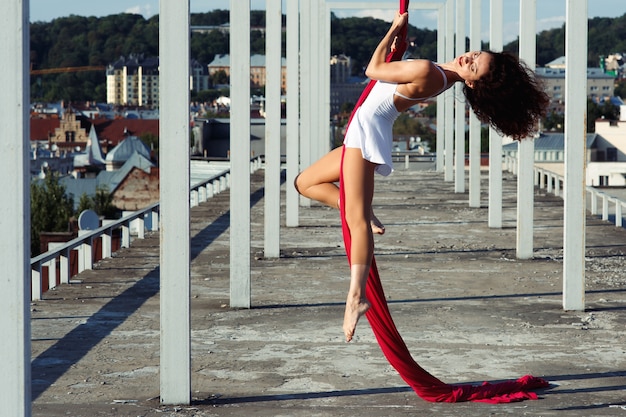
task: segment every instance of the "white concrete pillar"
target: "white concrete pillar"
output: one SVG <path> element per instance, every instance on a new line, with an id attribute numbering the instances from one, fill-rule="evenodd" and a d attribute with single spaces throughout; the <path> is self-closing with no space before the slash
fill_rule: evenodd
<path id="1" fill-rule="evenodd" d="M 0 19 L 0 41 L 5 59 L 0 59 L 0 84 L 3 90 L 0 102 L 0 124 L 2 128 L 0 135 L 4 150 L 0 153 L 0 194 L 5 197 L 0 200 L 0 215 L 2 219 L 11 221 L 0 221 L 0 253 L 2 257 L 3 277 L 0 281 L 0 305 L 2 309 L 0 316 L 0 351 L 2 355 L 2 377 L 0 381 L 0 400 L 3 415 L 20 417 L 31 415 L 31 372 L 30 283 L 31 279 L 30 256 L 30 189 L 29 156 L 30 145 L 29 110 L 30 103 L 29 50 L 29 0 L 17 0 L 4 3 Z"/>
<path id="2" fill-rule="evenodd" d="M 586 190 L 585 177 L 586 118 L 587 64 L 587 0 L 566 0 L 566 25 L 565 120 L 565 139 L 564 230 L 563 304 L 564 310 L 585 310 L 585 232 Z"/>
<path id="3" fill-rule="evenodd" d="M 189 135 L 189 68 L 190 52 L 189 1 L 171 0 L 160 0 L 159 21 L 160 91 L 160 145 L 161 149 L 160 170 L 160 207 L 162 218 L 160 260 L 160 395 L 162 404 L 189 404 L 191 399 L 190 359 L 191 355 L 190 340 L 190 204 L 189 196 L 190 184 Z"/>
<path id="4" fill-rule="evenodd" d="M 282 60 L 281 56 L 282 18 L 282 9 L 281 0 L 266 0 L 266 84 L 265 93 L 266 97 L 265 106 L 266 115 L 265 122 L 265 185 L 264 202 L 265 206 L 264 215 L 264 256 L 270 258 L 278 258 L 280 254 L 280 226 L 281 144 L 281 85 L 282 79 L 281 68 Z"/>
<path id="5" fill-rule="evenodd" d="M 445 94 L 440 94 L 437 98 L 437 112 L 436 117 L 437 127 L 436 138 L 437 142 L 436 147 L 436 172 L 444 172 L 444 161 L 446 129 L 445 128 L 446 101 Z M 442 3 L 438 5 L 437 12 L 437 61 L 442 64 L 446 59 L 446 28 L 445 5 Z"/>
<path id="6" fill-rule="evenodd" d="M 230 308 L 249 308 L 251 301 L 250 264 L 250 172 L 250 45 L 250 0 L 230 0 L 230 48 L 231 70 L 230 78 L 231 88 L 230 151 L 231 161 L 230 224 Z"/>
<path id="7" fill-rule="evenodd" d="M 330 121 L 329 117 L 330 113 L 330 28 L 327 24 L 326 12 L 327 12 L 325 1 L 319 1 L 314 3 L 316 6 L 314 11 L 316 15 L 316 32 L 314 39 L 317 39 L 316 45 L 317 67 L 316 87 L 314 90 L 317 94 L 317 126 L 318 136 L 315 161 L 331 151 L 330 136 Z"/>
<path id="8" fill-rule="evenodd" d="M 481 187 L 480 188 L 481 172 L 481 124 L 473 111 L 470 111 L 469 122 L 469 131 L 470 135 L 469 140 L 469 207 L 480 207 Z M 481 0 L 470 0 L 470 51 L 481 51 Z"/>
<path id="9" fill-rule="evenodd" d="M 465 149 L 466 105 L 465 100 L 461 99 L 463 96 L 463 83 L 456 83 L 454 88 L 457 99 L 455 102 L 455 144 L 454 153 L 455 193 L 465 193 Z M 456 5 L 455 56 L 458 56 L 466 52 L 466 26 L 465 22 L 466 18 L 466 0 L 456 0 Z"/>
<path id="10" fill-rule="evenodd" d="M 534 199 L 534 183 L 533 178 L 534 156 L 534 143 L 532 138 L 526 138 L 519 143 L 518 150 L 517 195 L 517 239 L 516 256 L 520 259 L 530 259 L 533 255 Z M 520 31 L 519 56 L 534 71 L 536 60 L 536 0 L 520 0 Z"/>
<path id="11" fill-rule="evenodd" d="M 310 166 L 314 161 L 311 151 L 312 131 L 313 118 L 312 117 L 312 107 L 313 103 L 312 96 L 312 67 L 313 63 L 311 50 L 312 40 L 311 18 L 310 13 L 312 0 L 300 0 L 300 88 L 300 162 L 302 169 Z M 299 204 L 304 207 L 310 207 L 311 202 L 310 199 L 302 197 Z"/>
<path id="12" fill-rule="evenodd" d="M 502 143 L 503 137 L 494 129 L 490 126 L 489 131 L 489 171 L 488 226 L 491 228 L 502 228 Z M 491 5 L 490 16 L 490 49 L 495 52 L 501 52 L 503 47 L 503 0 L 490 0 Z"/>
<path id="13" fill-rule="evenodd" d="M 445 117 L 444 174 L 444 181 L 449 182 L 454 181 L 454 153 L 455 133 L 454 129 L 455 87 L 449 89 L 444 93 L 446 102 L 445 107 Z M 455 35 L 454 10 L 455 0 L 446 0 L 446 38 L 445 43 L 446 63 L 455 58 L 454 39 Z"/>
<path id="14" fill-rule="evenodd" d="M 322 130 L 320 124 L 321 107 L 320 94 L 322 87 L 322 77 L 320 71 L 320 51 L 319 44 L 322 40 L 322 36 L 319 19 L 318 11 L 320 0 L 312 0 L 309 4 L 310 8 L 308 13 L 310 21 L 310 37 L 309 52 L 311 59 L 311 72 L 309 80 L 310 84 L 310 106 L 309 111 L 311 115 L 311 120 L 310 133 L 311 135 L 309 144 L 311 163 L 317 161 L 320 157 L 320 141 L 323 140 L 322 135 Z"/>
<path id="15" fill-rule="evenodd" d="M 330 118 L 331 108 L 330 85 L 330 80 L 331 76 L 330 71 L 331 41 L 331 27 L 330 14 L 326 5 L 323 4 L 319 7 L 322 42 L 320 42 L 320 63 L 321 65 L 320 72 L 323 76 L 323 81 L 322 88 L 320 92 L 321 102 L 321 115 L 320 119 L 323 137 L 320 145 L 320 157 L 326 154 L 334 147 L 333 140 L 331 133 Z"/>
<path id="16" fill-rule="evenodd" d="M 286 152 L 287 156 L 286 165 L 286 227 L 299 227 L 299 195 L 293 186 L 294 181 L 300 170 L 299 144 L 300 138 L 299 122 L 300 104 L 299 94 L 300 90 L 299 75 L 299 39 L 300 35 L 299 22 L 299 5 L 297 0 L 287 1 L 286 8 L 286 34 L 287 85 L 286 98 Z"/>

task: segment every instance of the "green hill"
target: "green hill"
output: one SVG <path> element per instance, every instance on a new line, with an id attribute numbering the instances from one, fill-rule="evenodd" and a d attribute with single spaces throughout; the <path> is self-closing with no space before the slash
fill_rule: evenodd
<path id="1" fill-rule="evenodd" d="M 100 18 L 73 16 L 56 19 L 50 22 L 35 22 L 31 24 L 31 65 L 33 69 L 90 66 L 105 66 L 123 56 L 138 54 L 149 56 L 158 56 L 158 16 L 146 19 L 139 15 L 119 14 Z M 84 101 L 88 100 L 105 101 L 106 97 L 105 71 L 85 71 L 31 76 L 31 97 L 33 101 Z M 331 22 L 331 54 L 346 54 L 354 60 L 354 73 L 361 73 L 378 41 L 388 28 L 389 23 L 378 19 L 368 18 L 350 18 L 340 19 L 333 16 Z M 626 14 L 618 18 L 594 18 L 589 20 L 589 42 L 588 65 L 598 67 L 598 56 L 618 52 L 626 52 Z M 216 54 L 228 53 L 229 35 L 216 30 L 206 33 L 193 33 L 191 37 L 191 57 L 207 65 Z M 565 31 L 563 27 L 539 33 L 537 37 L 537 64 L 541 66 L 554 59 L 564 55 Z M 436 31 L 410 26 L 409 35 L 414 44 L 409 51 L 415 57 L 436 59 Z M 265 54 L 263 31 L 254 29 L 265 25 L 265 16 L 263 11 L 251 11 L 251 53 Z M 228 11 L 219 10 L 206 13 L 192 14 L 191 25 L 217 26 L 228 22 Z M 504 46 L 504 50 L 517 51 L 516 41 Z"/>

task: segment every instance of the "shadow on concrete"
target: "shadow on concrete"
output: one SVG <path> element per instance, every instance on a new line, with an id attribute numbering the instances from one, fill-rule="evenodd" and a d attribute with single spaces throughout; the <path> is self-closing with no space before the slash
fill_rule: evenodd
<path id="1" fill-rule="evenodd" d="M 193 405 L 208 405 L 217 406 L 221 405 L 263 402 L 269 402 L 318 399 L 322 398 L 386 394 L 409 392 L 413 391 L 411 387 L 406 386 L 402 387 L 374 388 L 347 390 L 339 390 L 316 392 L 310 392 L 294 394 L 286 394 L 266 395 L 242 397 L 214 397 L 194 401 Z M 579 380 L 588 380 L 602 378 L 622 378 L 626 376 L 626 371 L 617 371 L 613 372 L 582 374 L 558 375 L 551 375 L 542 377 L 548 381 Z M 571 394 L 585 392 L 618 391 L 622 391 L 626 389 L 626 384 L 620 385 L 567 390 L 559 390 L 558 394 Z M 590 408 L 601 407 L 606 408 L 606 404 L 594 405 L 575 406 L 564 408 L 560 408 L 557 410 L 582 410 Z M 455 386 L 466 385 L 481 385 L 485 381 L 471 381 L 469 382 L 457 382 L 450 384 Z M 544 389 L 532 390 L 540 394 L 545 394 L 558 386 L 555 384 L 550 384 L 550 386 Z M 496 380 L 488 382 L 494 384 L 507 381 L 508 380 Z M 626 404 L 624 401 L 614 404 L 617 406 Z"/>
<path id="2" fill-rule="evenodd" d="M 532 297 L 563 297 L 561 292 L 540 292 L 535 293 L 523 293 L 496 295 L 466 296 L 460 297 L 444 297 L 417 299 L 401 299 L 387 300 L 388 305 L 397 304 L 424 303 L 457 301 L 462 302 L 473 300 L 486 301 L 490 300 L 503 299 L 525 298 Z M 344 306 L 345 302 L 334 302 L 330 303 L 317 303 L 295 304 L 279 304 L 257 305 L 251 308 L 261 310 L 266 309 L 301 308 L 314 308 L 325 307 Z M 606 289 L 604 290 L 587 290 L 587 294 L 626 293 L 626 289 Z M 604 306 L 601 308 L 596 307 L 586 309 L 587 312 L 617 310 L 626 310 L 626 306 L 614 307 Z"/>
<path id="3" fill-rule="evenodd" d="M 316 392 L 311 392 L 291 394 L 261 395 L 257 396 L 222 398 L 209 398 L 202 400 L 197 400 L 192 403 L 194 405 L 217 405 L 236 404 L 260 402 L 269 402 L 314 399 L 327 398 L 334 397 L 332 398 L 351 396 L 385 394 L 389 394 L 407 392 L 411 392 L 412 388 L 406 386 L 404 387 L 375 388 L 348 390 L 339 390 Z"/>
<path id="4" fill-rule="evenodd" d="M 36 400 L 40 395 L 94 347 L 103 340 L 148 300 L 159 292 L 159 268 L 155 268 L 129 288 L 103 306 L 99 311 L 89 317 L 85 323 L 74 328 L 52 346 L 35 358 L 31 363 L 32 393 L 32 401 Z"/>
<path id="5" fill-rule="evenodd" d="M 206 227 L 194 235 L 191 239 L 191 260 L 195 259 L 199 254 L 230 227 L 230 209 L 218 217 Z M 250 207 L 254 206 L 264 197 L 264 188 L 260 188 L 250 195 Z"/>

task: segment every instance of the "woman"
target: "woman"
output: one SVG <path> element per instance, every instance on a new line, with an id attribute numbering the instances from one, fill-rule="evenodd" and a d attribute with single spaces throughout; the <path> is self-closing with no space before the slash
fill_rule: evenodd
<path id="1" fill-rule="evenodd" d="M 482 123 L 488 123 L 503 134 L 518 140 L 528 137 L 533 133 L 548 104 L 548 98 L 527 67 L 511 54 L 486 51 L 468 52 L 445 64 L 436 64 L 427 60 L 398 61 L 386 62 L 386 56 L 394 46 L 397 34 L 407 22 L 408 14 L 397 14 L 389 30 L 375 50 L 366 70 L 368 78 L 378 80 L 366 99 L 354 114 L 345 137 L 343 162 L 346 221 L 350 230 L 352 242 L 350 253 L 351 262 L 350 283 L 344 317 L 343 329 L 347 343 L 352 340 L 358 320 L 371 307 L 365 296 L 365 288 L 373 254 L 373 233 L 384 234 L 384 228 L 373 214 L 374 172 L 388 176 L 391 172 L 392 125 L 398 115 L 418 102 L 439 95 L 457 82 L 464 82 L 464 96 Z M 296 178 L 295 186 L 300 194 L 333 207 L 339 207 L 339 189 L 335 184 L 340 178 L 342 148 L 337 148 L 306 169 Z"/>

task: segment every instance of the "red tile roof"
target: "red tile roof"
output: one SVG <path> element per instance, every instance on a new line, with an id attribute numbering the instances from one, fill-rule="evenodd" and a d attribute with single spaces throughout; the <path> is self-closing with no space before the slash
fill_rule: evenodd
<path id="1" fill-rule="evenodd" d="M 60 127 L 60 120 L 57 118 L 30 118 L 30 137 L 31 141 L 41 141 L 48 140 L 50 136 L 54 134 L 56 128 Z"/>
<path id="2" fill-rule="evenodd" d="M 159 135 L 159 119 L 123 119 L 93 119 L 92 121 L 95 126 L 97 135 L 99 140 L 110 142 L 114 145 L 117 145 L 126 135 L 139 136 L 145 133 L 151 133 L 158 137 Z"/>
<path id="3" fill-rule="evenodd" d="M 100 142 L 105 141 L 109 142 L 114 146 L 118 144 L 125 136 L 125 132 L 130 135 L 136 136 L 140 136 L 144 133 L 151 133 L 159 137 L 159 119 L 125 119 L 121 118 L 112 120 L 103 118 L 98 119 L 87 119 L 81 120 L 81 125 L 89 132 L 91 122 L 95 125 L 96 132 Z M 30 141 L 48 140 L 49 136 L 60 126 L 60 120 L 57 118 L 31 118 L 30 123 Z"/>

